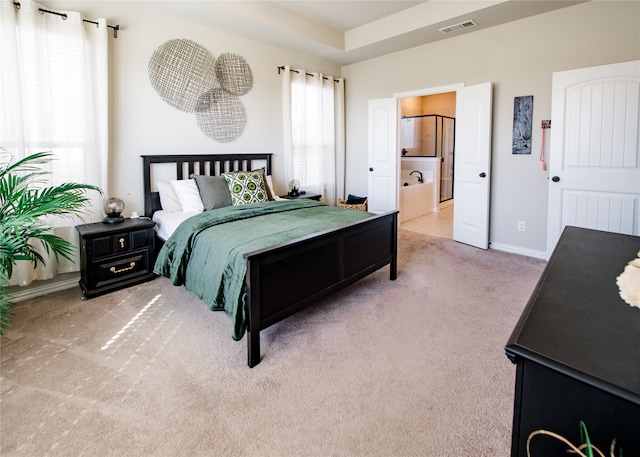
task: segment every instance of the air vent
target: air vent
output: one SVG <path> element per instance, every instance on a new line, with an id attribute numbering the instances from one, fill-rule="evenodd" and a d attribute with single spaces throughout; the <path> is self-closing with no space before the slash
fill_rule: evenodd
<path id="1" fill-rule="evenodd" d="M 476 26 L 479 25 L 473 20 L 469 20 L 467 21 L 466 21 L 449 26 L 439 29 L 440 33 L 446 34 L 458 31 L 464 29 Z"/>

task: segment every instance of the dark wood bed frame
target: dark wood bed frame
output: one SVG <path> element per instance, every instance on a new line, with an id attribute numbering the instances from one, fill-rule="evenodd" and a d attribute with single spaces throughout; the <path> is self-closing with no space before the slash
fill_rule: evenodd
<path id="1" fill-rule="evenodd" d="M 397 211 L 385 212 L 336 229 L 328 230 L 270 247 L 244 254 L 247 263 L 246 280 L 248 309 L 247 324 L 248 366 L 253 367 L 260 362 L 260 331 L 290 316 L 309 305 L 347 286 L 385 266 L 390 265 L 390 279 L 395 280 L 397 276 Z M 152 188 L 152 165 L 160 163 L 176 163 L 176 179 L 186 179 L 193 173 L 199 174 L 218 175 L 227 171 L 249 170 L 265 166 L 266 174 L 271 174 L 271 154 L 214 154 L 210 155 L 143 155 L 145 215 L 150 218 L 155 211 L 161 209 L 159 195 Z"/>

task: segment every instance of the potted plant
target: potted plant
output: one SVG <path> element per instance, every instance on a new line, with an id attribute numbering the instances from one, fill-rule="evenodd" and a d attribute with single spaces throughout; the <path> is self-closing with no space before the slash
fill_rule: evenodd
<path id="1" fill-rule="evenodd" d="M 8 288 L 13 268 L 18 261 L 30 261 L 35 269 L 39 263 L 46 265 L 46 259 L 29 243 L 35 241 L 41 243 L 47 255 L 53 253 L 57 262 L 60 256 L 70 260 L 75 246 L 50 232 L 52 227 L 42 218 L 48 215 L 63 215 L 80 217 L 89 201 L 86 192 L 92 190 L 103 193 L 98 187 L 85 184 L 69 183 L 45 187 L 44 175 L 51 174 L 40 166 L 54 159 L 52 152 L 38 152 L 12 163 L 12 158 L 4 151 L 0 151 L 0 335 L 3 335 L 13 313 L 13 306 Z"/>

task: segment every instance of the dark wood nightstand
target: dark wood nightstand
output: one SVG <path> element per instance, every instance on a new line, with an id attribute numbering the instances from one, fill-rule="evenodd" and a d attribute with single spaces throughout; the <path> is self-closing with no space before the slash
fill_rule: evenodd
<path id="1" fill-rule="evenodd" d="M 311 193 L 301 193 L 301 194 L 294 196 L 286 195 L 282 195 L 279 197 L 286 199 L 309 199 L 319 201 L 322 196 L 321 194 Z"/>
<path id="2" fill-rule="evenodd" d="M 76 226 L 80 239 L 81 278 L 79 283 L 85 297 L 89 298 L 153 279 L 154 228 L 156 222 L 146 219 L 125 219 L 123 223 L 107 224 L 101 222 Z"/>

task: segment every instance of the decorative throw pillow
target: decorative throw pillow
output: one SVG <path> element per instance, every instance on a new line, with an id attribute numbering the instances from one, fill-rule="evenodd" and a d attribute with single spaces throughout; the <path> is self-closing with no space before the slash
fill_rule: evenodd
<path id="1" fill-rule="evenodd" d="M 229 172 L 223 174 L 226 181 L 231 196 L 232 204 L 235 206 L 245 204 L 269 201 L 264 178 L 264 173 L 262 169 L 249 171 Z"/>
<path id="2" fill-rule="evenodd" d="M 204 208 L 197 186 L 194 179 L 186 179 L 184 180 L 172 180 L 171 183 L 177 195 L 184 212 L 202 212 Z"/>
<path id="3" fill-rule="evenodd" d="M 205 210 L 211 210 L 232 205 L 231 197 L 227 183 L 223 176 L 215 176 L 191 175 L 192 178 L 195 179 Z"/>
<path id="4" fill-rule="evenodd" d="M 163 210 L 170 213 L 178 212 L 182 212 L 182 207 L 175 191 L 173 187 L 170 182 L 160 182 L 156 183 L 160 198 L 160 202 Z"/>
<path id="5" fill-rule="evenodd" d="M 349 194 L 346 203 L 349 204 L 363 204 L 367 199 L 367 197 L 362 197 L 356 196 Z"/>

